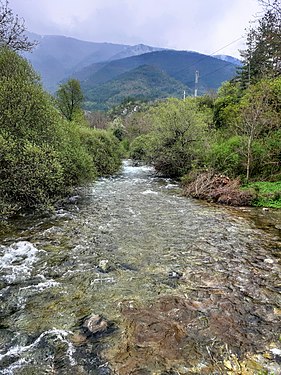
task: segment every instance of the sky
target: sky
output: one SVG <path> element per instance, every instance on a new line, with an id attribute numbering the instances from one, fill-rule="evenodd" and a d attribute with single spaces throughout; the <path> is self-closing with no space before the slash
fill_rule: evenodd
<path id="1" fill-rule="evenodd" d="M 153 46 L 182 50 L 189 50 L 207 54 L 219 53 L 239 57 L 239 49 L 243 49 L 244 37 L 247 29 L 260 11 L 258 0 L 9 0 L 9 4 L 14 13 L 24 18 L 26 27 L 29 31 L 44 35 L 48 34 L 69 36 L 79 39 L 97 42 L 109 42 L 133 45 L 141 43 Z"/>

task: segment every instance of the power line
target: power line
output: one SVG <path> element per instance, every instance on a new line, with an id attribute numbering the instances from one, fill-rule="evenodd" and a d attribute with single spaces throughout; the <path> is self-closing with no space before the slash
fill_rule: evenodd
<path id="1" fill-rule="evenodd" d="M 200 62 L 211 56 L 212 56 L 218 52 L 237 42 L 240 40 L 244 39 L 244 37 L 239 37 L 226 45 L 220 48 L 209 55 L 205 55 L 198 60 L 191 64 L 187 67 L 177 72 L 178 73 L 179 73 L 185 70 L 189 69 L 193 66 L 197 65 Z"/>
<path id="2" fill-rule="evenodd" d="M 177 70 L 177 74 L 183 71 L 188 70 L 193 66 L 197 65 L 200 62 L 222 50 L 231 45 L 245 38 L 243 37 L 239 37 L 231 42 L 215 51 L 211 54 L 210 55 L 206 55 L 198 60 L 191 64 L 187 67 L 178 71 Z M 199 74 L 198 70 L 196 70 L 195 75 L 195 85 L 194 96 L 197 96 L 198 92 L 199 82 Z M 234 64 L 230 63 L 227 63 L 222 67 L 215 70 L 211 72 L 209 72 L 200 77 L 201 78 L 203 78 L 216 72 L 226 68 L 227 66 L 232 65 Z M 186 85 L 189 83 L 191 83 L 192 82 L 187 82 Z"/>
<path id="3" fill-rule="evenodd" d="M 231 42 L 225 46 L 217 50 L 211 54 L 209 55 L 211 56 L 222 50 L 227 47 L 245 38 L 243 37 L 241 37 Z"/>

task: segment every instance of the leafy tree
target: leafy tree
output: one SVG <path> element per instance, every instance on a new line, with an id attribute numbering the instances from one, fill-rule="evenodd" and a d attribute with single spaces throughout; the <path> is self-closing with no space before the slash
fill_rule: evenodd
<path id="1" fill-rule="evenodd" d="M 150 148 L 150 157 L 156 169 L 166 175 L 177 177 L 187 173 L 197 162 L 202 157 L 198 156 L 204 152 L 204 147 L 205 135 L 208 129 L 208 121 L 210 116 L 210 112 L 200 112 L 195 100 L 190 99 L 185 101 L 175 99 L 171 99 L 161 103 L 156 107 L 152 109 L 152 117 L 153 129 L 151 133 Z"/>
<path id="2" fill-rule="evenodd" d="M 84 147 L 87 151 L 91 157 L 96 169 L 98 176 L 109 175 L 114 173 L 120 168 L 121 164 L 121 160 L 120 143 L 116 137 L 109 131 L 102 129 L 94 129 L 83 127 L 79 127 L 79 133 L 80 139 Z"/>
<path id="3" fill-rule="evenodd" d="M 72 186 L 80 184 L 94 176 L 94 167 L 92 159 L 83 146 L 78 134 L 77 126 L 66 126 L 66 121 L 62 119 L 48 94 L 44 92 L 37 76 L 27 61 L 10 49 L 6 47 L 0 50 L 0 150 L 0 212 L 8 215 L 14 211 L 45 207 L 51 204 L 60 197 L 69 192 Z"/>
<path id="4" fill-rule="evenodd" d="M 273 82 L 264 80 L 253 86 L 250 86 L 240 103 L 240 115 L 236 124 L 238 134 L 245 138 L 246 171 L 246 181 L 248 181 L 250 176 L 251 170 L 254 160 L 253 148 L 256 140 L 271 136 L 272 132 L 279 130 L 280 126 L 280 114 L 279 110 L 280 102 L 271 86 L 278 86 L 271 83 Z"/>
<path id="5" fill-rule="evenodd" d="M 217 97 L 214 103 L 213 114 L 213 122 L 216 129 L 226 129 L 230 127 L 234 120 L 237 116 L 237 103 L 239 103 L 241 95 L 239 85 L 235 82 L 226 82 L 219 88 Z"/>
<path id="6" fill-rule="evenodd" d="M 49 143 L 55 142 L 56 136 L 56 122 L 59 121 L 59 117 L 51 102 L 49 95 L 43 91 L 38 77 L 29 63 L 24 59 L 8 48 L 1 48 L 0 53 L 0 117 L 1 131 L 13 138 L 19 140 L 27 139 L 38 144 Z"/>
<path id="7" fill-rule="evenodd" d="M 81 110 L 81 106 L 83 101 L 83 95 L 79 81 L 75 79 L 70 79 L 67 83 L 61 84 L 56 94 L 56 98 L 58 107 L 65 118 L 70 121 L 74 120 L 74 115 Z"/>
<path id="8" fill-rule="evenodd" d="M 9 7 L 9 3 L 8 0 L 0 0 L 0 47 L 7 46 L 15 51 L 31 51 L 36 44 L 36 42 L 32 42 L 28 40 L 27 36 L 25 34 L 26 29 L 24 24 L 24 20 L 18 17 L 18 15 L 14 15 L 12 11 Z"/>

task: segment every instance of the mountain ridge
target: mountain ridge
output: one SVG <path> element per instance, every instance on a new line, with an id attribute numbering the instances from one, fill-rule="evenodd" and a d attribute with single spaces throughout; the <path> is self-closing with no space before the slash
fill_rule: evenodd
<path id="1" fill-rule="evenodd" d="M 59 83 L 70 76 L 76 71 L 80 70 L 91 64 L 100 62 L 113 60 L 117 58 L 119 54 L 125 54 L 128 56 L 135 55 L 143 50 L 148 51 L 158 50 L 158 47 L 142 45 L 131 46 L 126 44 L 118 44 L 107 42 L 95 42 L 85 41 L 75 38 L 58 35 L 41 35 L 29 32 L 27 35 L 30 40 L 36 40 L 38 43 L 33 52 L 29 52 L 23 53 L 24 57 L 28 59 L 36 70 L 42 75 L 42 81 L 44 86 L 48 91 L 53 92 L 56 90 Z"/>
<path id="2" fill-rule="evenodd" d="M 188 93 L 194 92 L 195 71 L 199 71 L 198 95 L 203 94 L 209 90 L 217 90 L 221 83 L 235 77 L 237 65 L 237 59 L 225 55 L 211 56 L 192 51 L 180 51 L 148 46 L 143 44 L 131 46 L 124 44 L 117 44 L 106 42 L 96 42 L 82 41 L 75 38 L 58 35 L 46 35 L 30 34 L 30 39 L 37 39 L 39 43 L 32 53 L 24 53 L 37 71 L 41 74 L 44 87 L 51 93 L 55 92 L 59 84 L 71 78 L 79 79 L 89 107 L 95 109 L 107 108 L 129 94 L 138 98 L 158 99 L 173 95 L 179 98 L 184 90 Z M 152 86 L 150 82 L 157 82 L 157 85 Z"/>

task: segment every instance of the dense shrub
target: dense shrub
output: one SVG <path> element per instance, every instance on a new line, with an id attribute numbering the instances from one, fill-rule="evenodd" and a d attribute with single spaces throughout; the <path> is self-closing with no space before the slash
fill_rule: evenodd
<path id="1" fill-rule="evenodd" d="M 13 205 L 18 208 L 24 209 L 39 206 L 47 206 L 53 201 L 53 197 L 60 195 L 65 189 L 63 168 L 60 162 L 60 157 L 59 153 L 55 151 L 47 145 L 39 147 L 26 140 L 20 143 L 15 141 L 5 139 L 1 136 L 0 140 L 1 152 L 0 184 L 1 200 Z"/>
<path id="2" fill-rule="evenodd" d="M 207 165 L 218 172 L 223 173 L 231 177 L 239 176 L 243 172 L 244 168 L 243 165 L 244 159 L 241 154 L 241 150 L 243 141 L 241 137 L 237 136 L 234 136 L 228 139 L 219 139 L 213 142 L 208 153 L 207 158 Z"/>
<path id="3" fill-rule="evenodd" d="M 130 158 L 137 160 L 147 161 L 149 158 L 150 139 L 150 135 L 148 134 L 144 134 L 146 135 L 141 135 L 135 138 L 131 144 L 130 147 Z"/>
<path id="4" fill-rule="evenodd" d="M 0 49 L 0 183 L 0 201 L 1 217 L 8 216 L 20 210 L 44 208 L 48 207 L 61 197 L 70 192 L 72 188 L 103 174 L 110 174 L 120 166 L 119 142 L 113 135 L 103 131 L 95 131 L 85 127 L 81 112 L 74 121 L 66 121 L 54 106 L 51 98 L 42 88 L 38 78 L 27 61 L 8 49 Z"/>
<path id="5" fill-rule="evenodd" d="M 175 99 L 171 99 L 161 103 L 153 109 L 151 114 L 152 118 L 153 129 L 151 133 L 150 152 L 150 156 L 156 169 L 165 175 L 177 177 L 187 173 L 196 163 L 200 153 L 204 147 L 204 142 L 208 127 L 208 123 L 210 112 L 208 111 L 204 112 L 200 111 L 198 105 L 192 99 L 184 101 Z"/>
<path id="6" fill-rule="evenodd" d="M 97 129 L 93 129 L 82 127 L 79 130 L 80 139 L 84 147 L 88 153 L 91 157 L 96 169 L 99 176 L 112 174 L 120 168 L 121 164 L 121 158 L 120 143 L 116 137 L 110 132 L 105 130 Z"/>

